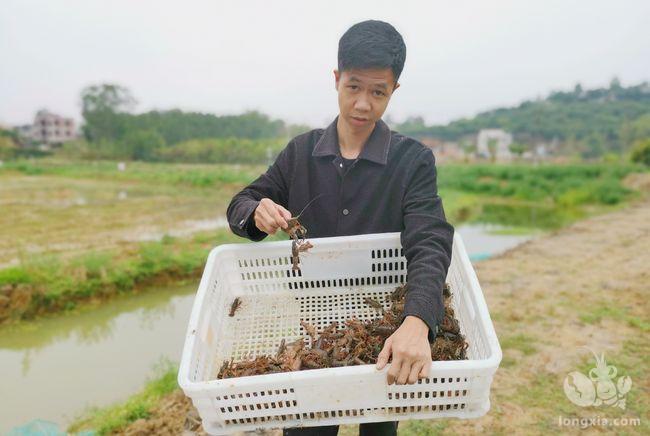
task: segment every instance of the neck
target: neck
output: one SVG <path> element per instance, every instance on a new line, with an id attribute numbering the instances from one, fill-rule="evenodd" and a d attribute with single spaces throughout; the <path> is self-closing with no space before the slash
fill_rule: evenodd
<path id="1" fill-rule="evenodd" d="M 341 154 L 344 158 L 352 159 L 357 157 L 360 153 L 372 132 L 375 126 L 374 124 L 362 130 L 353 129 L 339 117 L 337 123 L 338 140 Z"/>

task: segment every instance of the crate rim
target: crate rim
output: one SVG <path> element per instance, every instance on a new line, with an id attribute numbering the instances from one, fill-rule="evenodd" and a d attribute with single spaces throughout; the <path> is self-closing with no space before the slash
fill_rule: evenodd
<path id="1" fill-rule="evenodd" d="M 191 359 L 191 353 L 194 348 L 200 313 L 209 285 L 210 274 L 205 274 L 213 268 L 214 260 L 221 252 L 250 250 L 251 246 L 266 247 L 290 247 L 291 240 L 284 241 L 263 241 L 247 243 L 236 243 L 222 244 L 212 249 L 208 256 L 189 319 L 177 381 L 185 394 L 191 393 L 193 398 L 212 397 L 214 390 L 236 386 L 243 387 L 276 382 L 283 380 L 295 380 L 310 379 L 316 376 L 361 375 L 371 374 L 378 371 L 374 364 L 332 368 L 326 368 L 257 375 L 227 379 L 194 382 L 189 379 Z M 465 250 L 465 246 L 459 233 L 454 231 L 453 244 L 453 255 L 458 254 L 464 267 L 468 266 L 470 284 L 480 291 L 476 294 L 479 313 L 476 319 L 483 323 L 491 353 L 488 358 L 457 361 L 432 361 L 429 378 L 434 378 L 435 371 L 456 370 L 475 371 L 485 375 L 485 370 L 490 370 L 490 376 L 496 372 L 502 358 L 502 351 L 487 306 L 484 296 L 474 269 Z M 328 237 L 308 239 L 314 243 L 313 251 L 319 247 L 327 247 L 352 238 L 356 241 L 373 240 L 378 236 L 386 238 L 399 238 L 401 232 L 388 232 L 357 235 Z M 388 372 L 389 364 L 380 371 Z"/>

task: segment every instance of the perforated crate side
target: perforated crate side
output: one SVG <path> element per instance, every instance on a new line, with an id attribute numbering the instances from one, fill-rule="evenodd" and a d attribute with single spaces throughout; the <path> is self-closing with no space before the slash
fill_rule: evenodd
<path id="1" fill-rule="evenodd" d="M 210 266 L 207 265 L 195 304 L 201 305 L 205 315 L 195 322 L 206 326 L 217 338 L 210 351 L 213 362 L 204 364 L 202 379 L 186 380 L 179 371 L 179 383 L 197 405 L 207 431 L 218 435 L 228 431 L 301 425 L 305 426 L 451 416 L 463 418 L 479 416 L 489 410 L 489 388 L 500 357 L 500 351 L 480 288 L 459 236 L 455 236 L 452 264 L 447 278 L 454 294 L 452 303 L 470 345 L 468 362 L 433 362 L 431 377 L 414 385 L 387 386 L 384 373 L 377 372 L 373 365 L 306 371 L 213 381 L 221 361 L 274 353 L 283 337 L 288 341 L 305 336 L 299 320 L 306 320 L 319 328 L 355 316 L 361 319 L 373 318 L 379 314 L 362 302 L 365 297 L 380 299 L 406 280 L 406 261 L 399 243 L 399 233 L 386 234 L 316 239 L 311 253 L 303 258 L 302 272 L 291 272 L 288 256 L 289 244 L 282 242 L 247 244 L 226 247 L 212 260 L 219 270 L 218 278 L 224 284 L 216 294 L 221 296 L 199 301 L 202 293 L 209 293 L 203 283 Z M 187 340 L 180 371 L 186 363 L 202 353 L 188 354 L 188 349 L 206 346 L 207 341 L 192 343 Z M 242 305 L 235 317 L 228 317 L 226 308 L 235 297 L 241 297 Z M 346 380 L 339 390 L 335 380 Z M 358 389 L 349 388 L 362 382 Z"/>

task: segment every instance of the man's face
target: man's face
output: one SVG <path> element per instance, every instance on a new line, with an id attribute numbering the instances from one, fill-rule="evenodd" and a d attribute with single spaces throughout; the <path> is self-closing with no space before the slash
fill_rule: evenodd
<path id="1" fill-rule="evenodd" d="M 393 74 L 390 68 L 384 69 L 358 69 L 346 70 L 342 72 L 334 71 L 340 111 L 339 118 L 349 126 L 352 131 L 362 131 L 374 128 L 374 123 L 380 119 L 385 111 L 393 93 L 400 85 L 395 83 Z"/>

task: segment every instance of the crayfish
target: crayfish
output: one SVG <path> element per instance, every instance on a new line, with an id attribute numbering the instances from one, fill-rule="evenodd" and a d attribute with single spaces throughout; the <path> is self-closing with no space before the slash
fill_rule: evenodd
<path id="1" fill-rule="evenodd" d="M 400 326 L 407 289 L 406 284 L 396 288 L 393 292 L 387 295 L 386 303 L 390 302 L 389 308 L 385 310 L 378 301 L 369 297 L 365 299 L 364 303 L 377 310 L 382 307 L 383 312 L 381 317 L 365 320 L 360 320 L 354 317 L 340 322 L 335 321 L 318 331 L 314 325 L 304 320 L 299 321 L 305 334 L 292 342 L 281 340 L 277 351 L 251 359 L 235 362 L 233 360 L 224 362 L 217 376 L 218 379 L 271 373 L 344 366 L 375 364 L 387 338 L 391 336 Z M 430 346 L 432 360 L 467 360 L 468 343 L 461 331 L 451 303 L 452 295 L 447 285 L 444 298 L 445 313 L 443 321 Z"/>
<path id="2" fill-rule="evenodd" d="M 292 253 L 291 257 L 292 265 L 292 270 L 296 271 L 300 269 L 299 264 L 300 260 L 299 257 L 299 253 L 304 252 L 313 247 L 311 243 L 305 239 L 307 229 L 298 221 L 298 217 L 293 217 L 287 220 L 288 226 L 284 231 L 287 232 L 292 240 Z"/>
<path id="3" fill-rule="evenodd" d="M 305 239 L 308 230 L 300 223 L 299 218 L 311 203 L 321 196 L 322 194 L 317 196 L 307 203 L 307 204 L 298 215 L 287 220 L 287 228 L 283 229 L 289 236 L 292 240 L 292 252 L 291 256 L 292 266 L 292 271 L 299 271 L 300 269 L 299 265 L 300 261 L 299 256 L 300 252 L 305 252 L 314 246 L 310 242 Z"/>
<path id="4" fill-rule="evenodd" d="M 238 297 L 233 300 L 233 301 L 230 308 L 229 316 L 232 317 L 236 314 L 235 313 L 240 306 L 241 304 L 241 299 Z"/>

